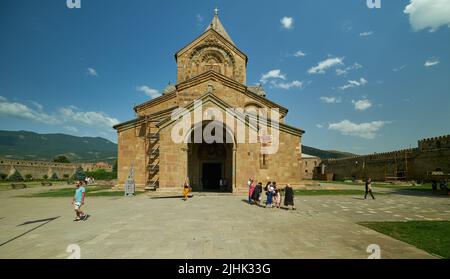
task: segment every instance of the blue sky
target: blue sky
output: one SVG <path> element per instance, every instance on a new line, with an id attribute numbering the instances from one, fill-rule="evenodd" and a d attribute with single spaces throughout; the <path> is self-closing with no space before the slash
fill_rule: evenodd
<path id="1" fill-rule="evenodd" d="M 416 146 L 417 139 L 450 133 L 450 0 L 381 0 L 381 9 L 368 9 L 365 0 L 325 0 L 241 1 L 233 0 L 211 1 L 81 0 L 81 9 L 67 9 L 66 0 L 2 0 L 0 4 L 0 130 L 28 130 L 45 133 L 61 132 L 81 136 L 101 136 L 116 141 L 116 134 L 110 125 L 135 118 L 132 106 L 149 100 L 151 95 L 163 90 L 169 81 L 176 82 L 176 66 L 173 54 L 202 33 L 212 18 L 215 5 L 219 8 L 221 21 L 237 46 L 248 55 L 247 84 L 252 85 L 262 81 L 270 99 L 290 109 L 287 122 L 306 131 L 303 140 L 304 144 L 324 149 L 333 149 L 363 154 Z"/>

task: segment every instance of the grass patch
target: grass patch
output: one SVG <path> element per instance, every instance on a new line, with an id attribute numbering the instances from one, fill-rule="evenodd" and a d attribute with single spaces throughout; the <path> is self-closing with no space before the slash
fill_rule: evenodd
<path id="1" fill-rule="evenodd" d="M 328 190 L 296 190 L 294 191 L 296 195 L 310 196 L 319 195 L 357 195 L 364 196 L 365 192 L 364 190 L 349 190 L 345 189 L 339 190 L 331 190 L 326 189 Z M 374 192 L 374 195 L 382 195 L 385 193 L 378 193 Z"/>
<path id="2" fill-rule="evenodd" d="M 87 186 L 86 189 L 86 197 L 115 197 L 124 196 L 124 191 L 107 191 L 111 189 L 109 186 Z M 75 192 L 75 187 L 71 188 L 57 189 L 38 193 L 22 196 L 20 197 L 35 198 L 48 198 L 69 197 L 73 197 Z M 145 192 L 136 192 L 137 195 Z"/>
<path id="3" fill-rule="evenodd" d="M 410 221 L 408 222 L 375 222 L 359 223 L 359 224 L 374 230 L 415 246 L 430 253 L 444 257 L 442 258 L 450 259 L 450 221 Z"/>

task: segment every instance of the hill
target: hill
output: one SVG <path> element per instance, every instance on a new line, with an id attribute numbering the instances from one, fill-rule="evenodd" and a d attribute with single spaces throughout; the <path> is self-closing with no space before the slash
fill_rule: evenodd
<path id="1" fill-rule="evenodd" d="M 79 137 L 63 134 L 40 134 L 32 132 L 22 131 L 4 131 L 0 130 L 0 156 L 7 159 L 30 160 L 41 160 L 50 161 L 59 155 L 65 155 L 72 162 L 96 162 L 101 161 L 114 162 L 117 157 L 117 144 L 103 138 L 97 137 Z"/>

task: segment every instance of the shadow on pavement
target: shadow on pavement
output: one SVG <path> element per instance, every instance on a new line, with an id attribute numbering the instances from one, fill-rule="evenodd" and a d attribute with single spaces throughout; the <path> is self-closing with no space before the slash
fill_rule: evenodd
<path id="1" fill-rule="evenodd" d="M 6 245 L 6 244 L 15 240 L 37 229 L 61 217 L 59 216 L 51 218 L 36 220 L 32 221 L 28 221 L 23 223 L 17 226 L 21 226 L 42 222 L 45 222 L 29 230 L 24 233 L 17 236 L 7 241 L 0 244 L 0 247 Z"/>

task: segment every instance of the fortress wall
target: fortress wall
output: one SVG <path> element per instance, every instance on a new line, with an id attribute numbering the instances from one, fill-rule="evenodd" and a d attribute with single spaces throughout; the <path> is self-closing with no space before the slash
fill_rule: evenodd
<path id="1" fill-rule="evenodd" d="M 403 170 L 407 180 L 414 180 L 421 181 L 426 180 L 429 172 L 436 171 L 441 171 L 445 173 L 450 173 L 450 135 L 426 139 L 418 141 L 418 148 L 401 150 L 390 152 L 373 154 L 364 156 L 358 156 L 341 159 L 329 159 L 322 162 L 325 165 L 326 173 L 333 174 L 335 180 L 353 179 L 351 178 L 362 179 L 369 177 L 378 181 L 383 181 L 390 177 L 396 176 L 396 169 L 399 173 L 397 174 L 401 177 Z M 321 169 L 317 167 L 316 172 Z"/>
<path id="2" fill-rule="evenodd" d="M 436 171 L 440 170 L 445 173 L 450 173 L 450 147 L 445 149 L 437 149 L 426 151 L 420 152 L 416 158 L 414 164 L 415 171 L 414 173 L 415 179 L 420 180 L 426 178 L 428 172 Z"/>
<path id="3" fill-rule="evenodd" d="M 327 173 L 334 173 L 334 180 L 357 179 L 364 179 L 369 177 L 377 181 L 384 181 L 388 177 L 400 176 L 403 174 L 396 171 L 400 172 L 404 171 L 407 179 L 413 179 L 413 174 L 414 162 L 413 158 L 417 153 L 417 149 L 407 149 L 390 152 L 380 153 L 363 156 L 358 156 L 341 159 L 329 159 L 324 161 L 323 164 L 325 164 Z"/>
<path id="4" fill-rule="evenodd" d="M 9 176 L 13 174 L 15 170 L 19 171 L 21 175 L 25 178 L 26 174 L 31 174 L 34 179 L 43 179 L 43 176 L 46 175 L 50 178 L 54 172 L 60 178 L 64 178 L 64 175 L 68 175 L 71 177 L 75 172 L 77 168 L 81 166 L 85 170 L 92 170 L 96 169 L 96 164 L 67 164 L 51 162 L 39 161 L 10 160 L 8 159 L 0 159 L 0 172 L 8 175 Z M 112 168 L 108 166 L 106 169 L 109 170 Z"/>

